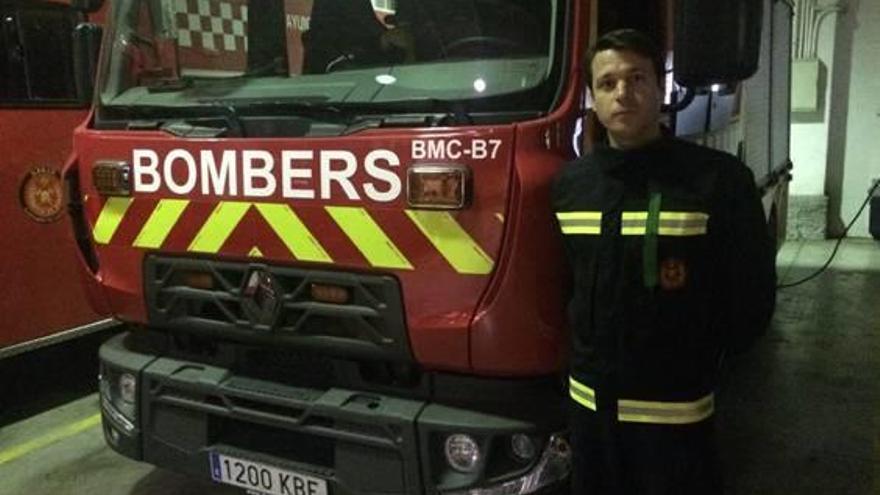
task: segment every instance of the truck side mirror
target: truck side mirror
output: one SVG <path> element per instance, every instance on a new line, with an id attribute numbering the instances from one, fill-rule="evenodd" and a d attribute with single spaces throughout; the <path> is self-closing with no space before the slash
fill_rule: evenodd
<path id="1" fill-rule="evenodd" d="M 71 0 L 71 6 L 73 9 L 86 14 L 90 14 L 98 11 L 103 6 L 104 0 Z"/>
<path id="2" fill-rule="evenodd" d="M 85 105 L 90 105 L 92 98 L 95 84 L 94 83 L 97 70 L 98 57 L 103 30 L 101 26 L 91 23 L 81 23 L 73 30 L 73 51 L 74 73 L 78 100 Z"/>
<path id="3" fill-rule="evenodd" d="M 693 87 L 740 81 L 749 78 L 757 71 L 760 52 L 760 40 L 765 0 L 677 0 L 675 4 L 674 47 L 675 80 L 683 86 Z"/>

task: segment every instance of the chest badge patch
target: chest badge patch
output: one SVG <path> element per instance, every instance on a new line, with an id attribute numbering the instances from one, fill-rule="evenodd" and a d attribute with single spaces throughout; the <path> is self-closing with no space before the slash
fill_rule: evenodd
<path id="1" fill-rule="evenodd" d="M 678 290 L 684 287 L 687 282 L 687 268 L 684 261 L 676 258 L 668 258 L 662 261 L 660 268 L 660 274 L 659 281 L 660 285 L 663 290 Z"/>

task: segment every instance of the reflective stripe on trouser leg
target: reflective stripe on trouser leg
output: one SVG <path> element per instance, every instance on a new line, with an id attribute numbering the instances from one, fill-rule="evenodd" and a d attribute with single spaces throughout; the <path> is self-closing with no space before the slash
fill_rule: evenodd
<path id="1" fill-rule="evenodd" d="M 629 422 L 655 424 L 690 424 L 702 421 L 710 417 L 714 412 L 714 394 L 711 393 L 694 401 L 686 402 L 647 401 L 624 399 L 618 399 L 618 420 L 622 422 Z M 592 411 L 596 411 L 595 399 L 596 395 L 592 388 L 578 382 L 570 376 L 569 383 L 570 398 Z"/>

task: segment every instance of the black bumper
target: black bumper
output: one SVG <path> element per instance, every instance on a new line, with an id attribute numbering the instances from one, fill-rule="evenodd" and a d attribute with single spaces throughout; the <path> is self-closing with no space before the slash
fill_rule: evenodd
<path id="1" fill-rule="evenodd" d="M 468 433 L 479 439 L 486 452 L 501 450 L 504 436 L 522 432 L 546 437 L 560 429 L 565 419 L 553 413 L 548 424 L 436 404 L 424 399 L 406 399 L 378 393 L 332 388 L 324 390 L 291 386 L 274 381 L 237 376 L 228 368 L 150 354 L 130 344 L 130 333 L 109 340 L 101 349 L 102 374 L 130 373 L 138 379 L 136 416 L 127 432 L 109 398 L 102 400 L 107 443 L 125 456 L 201 478 L 211 478 L 209 453 L 216 452 L 272 465 L 327 480 L 330 494 L 413 494 L 436 493 L 474 484 L 474 476 L 450 471 L 442 456 L 442 439 L 449 433 Z M 482 473 L 480 484 L 528 472 L 529 464 Z M 517 396 L 511 396 L 511 414 L 515 414 Z"/>

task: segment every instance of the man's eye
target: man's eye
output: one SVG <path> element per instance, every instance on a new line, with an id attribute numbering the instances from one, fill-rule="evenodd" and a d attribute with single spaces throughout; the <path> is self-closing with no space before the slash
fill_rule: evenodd
<path id="1" fill-rule="evenodd" d="M 599 88 L 605 90 L 609 90 L 614 88 L 614 84 L 613 81 L 608 80 L 604 80 L 599 83 Z"/>

